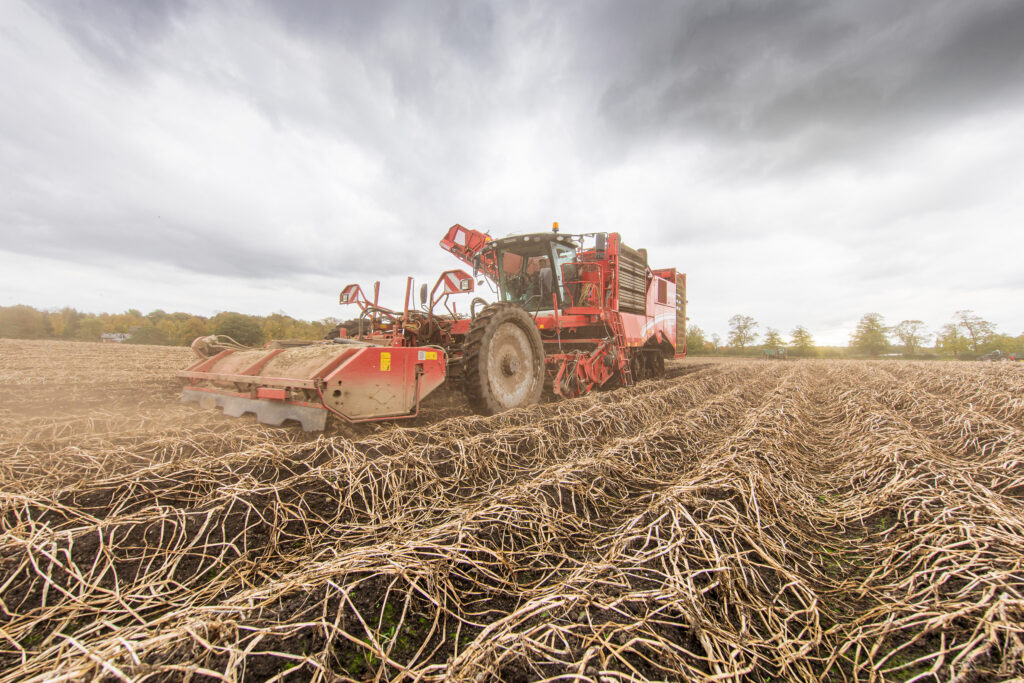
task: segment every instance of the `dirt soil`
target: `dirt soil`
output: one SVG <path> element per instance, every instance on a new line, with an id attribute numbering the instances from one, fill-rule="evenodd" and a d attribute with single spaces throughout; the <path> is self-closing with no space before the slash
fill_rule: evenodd
<path id="1" fill-rule="evenodd" d="M 1021 364 L 876 361 L 683 361 L 670 363 L 666 378 L 486 418 L 472 415 L 458 392 L 439 390 L 413 422 L 352 426 L 333 423 L 324 435 L 266 426 L 180 403 L 175 371 L 190 363 L 191 351 L 182 348 L 0 340 L 0 682 L 32 680 L 473 681 L 811 680 L 850 681 L 1001 681 L 1024 676 L 1024 370 Z"/>

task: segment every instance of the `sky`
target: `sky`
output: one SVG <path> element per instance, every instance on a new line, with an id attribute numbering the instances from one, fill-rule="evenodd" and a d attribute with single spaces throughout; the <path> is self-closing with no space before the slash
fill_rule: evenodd
<path id="1" fill-rule="evenodd" d="M 740 312 L 787 334 L 796 324 L 808 327 L 820 344 L 844 344 L 863 313 L 880 312 L 889 323 L 920 318 L 934 331 L 966 307 L 1013 335 L 1024 333 L 1024 2 L 1004 0 L 807 0 L 680 2 L 567 1 L 415 2 L 108 0 L 0 1 L 0 304 L 93 311 L 282 312 L 305 319 L 351 316 L 336 300 L 344 284 L 382 282 L 383 302 L 400 305 L 406 275 L 431 284 L 441 271 L 462 265 L 436 244 L 454 222 L 500 235 L 548 230 L 555 220 L 566 233 L 617 231 L 630 246 L 648 248 L 650 264 L 687 272 L 690 323 L 726 337 L 729 317 Z"/>

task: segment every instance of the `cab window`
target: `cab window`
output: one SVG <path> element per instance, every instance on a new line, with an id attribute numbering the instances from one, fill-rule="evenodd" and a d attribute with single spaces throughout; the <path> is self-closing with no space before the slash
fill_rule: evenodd
<path id="1" fill-rule="evenodd" d="M 563 307 L 567 306 L 578 305 L 579 277 L 579 269 L 577 265 L 577 257 L 575 248 L 555 243 L 552 248 L 555 265 L 554 273 L 557 278 L 560 295 Z"/>
<path id="2" fill-rule="evenodd" d="M 504 251 L 501 258 L 502 267 L 500 273 L 501 278 L 500 287 L 502 300 L 518 304 L 530 311 L 542 310 L 551 307 L 551 297 L 553 289 L 553 276 L 549 257 L 543 255 L 535 256 L 526 256 Z"/>

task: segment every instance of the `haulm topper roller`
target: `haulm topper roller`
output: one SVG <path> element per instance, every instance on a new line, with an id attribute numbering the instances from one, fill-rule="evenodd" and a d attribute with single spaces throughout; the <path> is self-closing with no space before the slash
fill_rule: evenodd
<path id="1" fill-rule="evenodd" d="M 374 286 L 371 300 L 357 284 L 344 287 L 339 302 L 360 309 L 354 337 L 341 328 L 323 342 L 271 342 L 264 350 L 246 349 L 216 336 L 197 339 L 193 347 L 200 359 L 179 374 L 186 381 L 182 399 L 222 408 L 227 415 L 255 414 L 260 421 L 275 425 L 292 419 L 308 430 L 323 430 L 329 414 L 350 422 L 414 417 L 424 397 L 446 381 L 459 385 L 476 412 L 491 414 L 538 402 L 545 390 L 562 398 L 581 396 L 599 386 L 626 385 L 664 373 L 664 359 L 685 356 L 686 276 L 672 268 L 650 269 L 645 250 L 628 248 L 617 233 L 559 234 L 556 223 L 552 232 L 517 235 L 496 240 L 482 232 L 454 224 L 439 245 L 473 269 L 472 274 L 458 268 L 442 273 L 432 289 L 422 285 L 419 308 L 411 305 L 412 279 L 407 280 L 404 308 L 392 310 L 379 304 L 379 282 Z M 488 280 L 497 302 L 474 298 L 466 312 L 459 313 L 452 295 L 473 293 L 479 277 Z"/>

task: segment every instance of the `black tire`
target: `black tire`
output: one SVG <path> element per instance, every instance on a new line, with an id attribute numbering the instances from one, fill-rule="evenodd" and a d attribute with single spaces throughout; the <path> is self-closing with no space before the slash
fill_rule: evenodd
<path id="1" fill-rule="evenodd" d="M 659 349 L 644 348 L 632 350 L 630 354 L 631 370 L 633 375 L 634 383 L 643 380 L 662 377 L 665 371 L 664 357 L 662 353 Z"/>
<path id="2" fill-rule="evenodd" d="M 512 303 L 500 302 L 488 306 L 478 313 L 465 339 L 463 350 L 464 368 L 463 389 L 470 406 L 479 414 L 490 415 L 539 402 L 544 385 L 545 376 L 544 353 L 539 331 L 530 315 L 522 308 Z"/>
<path id="3" fill-rule="evenodd" d="M 652 353 L 651 361 L 652 367 L 652 376 L 658 378 L 663 377 L 665 373 L 665 358 L 661 351 L 656 351 Z"/>

